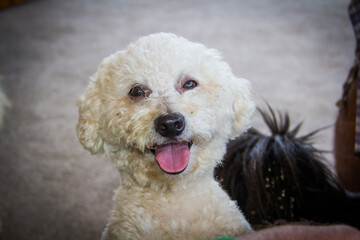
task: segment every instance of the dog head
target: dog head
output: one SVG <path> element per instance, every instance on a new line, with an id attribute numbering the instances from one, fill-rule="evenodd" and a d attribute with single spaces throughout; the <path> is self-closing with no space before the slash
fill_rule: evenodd
<path id="1" fill-rule="evenodd" d="M 148 179 L 150 175 L 155 176 L 180 173 L 184 174 L 201 169 L 211 172 L 225 152 L 225 146 L 228 140 L 237 136 L 249 128 L 254 106 L 251 97 L 249 81 L 234 77 L 230 68 L 222 59 L 217 51 L 169 33 L 160 33 L 146 36 L 129 45 L 127 49 L 116 53 L 104 59 L 79 102 L 79 120 L 77 126 L 77 133 L 82 145 L 92 153 L 105 153 L 111 155 L 118 167 L 128 173 L 139 174 Z"/>

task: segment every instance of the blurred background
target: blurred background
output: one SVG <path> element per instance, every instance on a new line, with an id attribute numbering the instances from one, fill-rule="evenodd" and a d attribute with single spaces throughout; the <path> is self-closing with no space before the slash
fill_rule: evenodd
<path id="1" fill-rule="evenodd" d="M 141 36 L 156 32 L 172 32 L 220 51 L 237 76 L 249 79 L 252 83 L 256 103 L 263 107 L 266 100 L 277 110 L 288 111 L 294 124 L 304 121 L 303 134 L 315 129 L 334 124 L 337 111 L 335 103 L 341 96 L 342 85 L 354 60 L 355 41 L 347 10 L 349 0 L 185 0 L 181 1 L 113 0 L 102 1 L 94 0 L 31 0 L 9 7 L 14 1 L 0 0 L 0 73 L 3 87 L 13 106 L 6 112 L 3 129 L 0 133 L 0 239 L 99 239 L 112 207 L 113 190 L 119 185 L 119 177 L 109 160 L 99 156 L 92 156 L 82 148 L 76 137 L 75 130 L 77 119 L 76 99 L 84 90 L 103 58 L 124 47 Z M 319 133 L 314 140 L 316 146 L 324 150 L 332 150 L 333 126 Z M 264 128 L 257 113 L 254 120 L 255 127 Z M 332 154 L 327 154 L 330 167 L 333 161 Z"/>

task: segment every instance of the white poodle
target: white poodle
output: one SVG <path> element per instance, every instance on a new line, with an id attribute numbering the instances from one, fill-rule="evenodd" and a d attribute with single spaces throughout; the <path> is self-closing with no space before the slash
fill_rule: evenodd
<path id="1" fill-rule="evenodd" d="M 234 138 L 249 128 L 254 108 L 248 81 L 234 76 L 230 68 L 222 59 L 217 51 L 169 33 L 160 33 L 143 37 L 128 46 L 126 50 L 120 51 L 104 59 L 79 102 L 79 118 L 77 126 L 77 134 L 82 145 L 93 154 L 103 153 L 110 157 L 120 172 L 121 184 L 114 197 L 115 205 L 108 224 L 101 239 L 208 239 L 229 236 L 237 236 L 251 231 L 251 227 L 235 204 L 213 178 L 214 167 L 221 162 L 229 139 Z"/>

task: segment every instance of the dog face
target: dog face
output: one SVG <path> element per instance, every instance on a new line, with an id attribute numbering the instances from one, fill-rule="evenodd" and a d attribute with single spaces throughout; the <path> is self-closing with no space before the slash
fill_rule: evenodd
<path id="1" fill-rule="evenodd" d="M 185 174 L 199 168 L 212 169 L 221 158 L 224 153 L 226 144 L 229 139 L 237 136 L 249 127 L 254 108 L 250 93 L 250 86 L 247 80 L 236 78 L 232 73 L 229 66 L 223 62 L 217 50 L 209 49 L 200 44 L 190 42 L 173 34 L 161 33 L 147 36 L 128 46 L 126 50 L 118 52 L 103 60 L 86 91 L 79 101 L 79 119 L 77 127 L 78 136 L 84 147 L 93 153 L 107 153 L 114 159 L 119 169 L 127 169 L 126 172 L 139 171 L 158 176 L 162 170 L 163 175 L 180 173 Z"/>

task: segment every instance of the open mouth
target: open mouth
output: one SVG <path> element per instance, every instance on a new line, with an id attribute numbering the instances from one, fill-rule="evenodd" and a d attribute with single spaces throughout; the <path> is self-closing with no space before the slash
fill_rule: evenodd
<path id="1" fill-rule="evenodd" d="M 163 171 L 169 174 L 178 174 L 184 171 L 188 165 L 189 161 L 190 153 L 190 149 L 192 145 L 192 142 L 186 141 L 179 142 L 170 142 L 163 144 L 159 145 L 155 145 L 152 151 L 159 166 Z"/>

